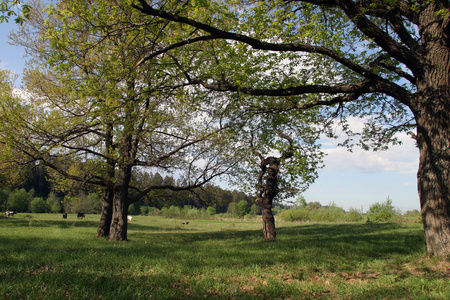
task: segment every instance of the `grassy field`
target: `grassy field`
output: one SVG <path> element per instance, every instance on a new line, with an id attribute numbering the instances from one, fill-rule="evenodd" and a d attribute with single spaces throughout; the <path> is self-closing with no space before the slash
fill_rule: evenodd
<path id="1" fill-rule="evenodd" d="M 90 214 L 84 220 L 77 220 L 73 214 L 65 221 L 60 215 L 40 214 L 19 214 L 11 218 L 0 218 L 0 299 L 450 299 L 450 264 L 426 257 L 421 224 L 303 224 L 278 222 L 278 241 L 269 243 L 263 241 L 260 221 L 242 221 L 190 220 L 189 225 L 181 225 L 181 220 L 136 215 L 129 226 L 129 242 L 109 242 L 94 237 L 99 216 Z"/>

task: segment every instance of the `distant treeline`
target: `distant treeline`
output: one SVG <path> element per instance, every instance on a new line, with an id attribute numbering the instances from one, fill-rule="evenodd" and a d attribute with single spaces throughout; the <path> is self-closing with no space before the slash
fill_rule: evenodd
<path id="1" fill-rule="evenodd" d="M 52 177 L 44 166 L 38 165 L 30 169 L 23 183 L 17 187 L 0 189 L 0 207 L 4 210 L 13 210 L 19 212 L 27 212 L 42 213 L 47 212 L 58 213 L 62 212 L 73 213 L 80 211 L 87 213 L 99 213 L 101 208 L 101 199 L 102 191 L 97 187 L 75 182 L 62 181 Z M 228 213 L 230 204 L 235 207 L 239 202 L 245 203 L 248 212 L 254 203 L 254 198 L 242 192 L 234 190 L 230 191 L 212 184 L 208 184 L 200 188 L 190 191 L 174 191 L 166 189 L 153 190 L 144 198 L 132 204 L 129 209 L 129 214 L 137 215 L 149 208 L 154 208 L 161 211 L 172 206 L 181 207 L 204 208 L 211 207 L 215 209 L 216 213 Z M 158 173 L 135 172 L 133 179 L 133 184 L 137 189 L 152 186 L 183 184 L 170 175 L 163 176 Z M 138 192 L 130 190 L 130 197 L 134 197 Z"/>

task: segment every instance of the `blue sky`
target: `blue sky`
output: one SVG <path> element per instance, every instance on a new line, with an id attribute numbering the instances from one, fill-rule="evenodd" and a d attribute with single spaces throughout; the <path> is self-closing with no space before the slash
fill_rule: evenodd
<path id="1" fill-rule="evenodd" d="M 389 151 L 377 152 L 369 152 L 356 148 L 350 154 L 346 149 L 336 147 L 338 141 L 324 140 L 322 144 L 327 155 L 325 159 L 325 168 L 319 170 L 319 177 L 303 195 L 307 202 L 317 201 L 324 205 L 333 203 L 345 209 L 356 208 L 366 211 L 372 203 L 385 201 L 388 196 L 397 208 L 404 211 L 420 208 L 417 190 L 417 181 L 416 177 L 419 153 L 413 140 L 405 134 L 398 136 L 403 141 L 403 145 L 391 147 Z M 14 22 L 0 24 L 0 68 L 11 70 L 19 74 L 24 66 L 24 50 L 19 47 L 8 45 L 8 37 L 9 31 L 17 26 Z M 356 127 L 361 127 L 361 121 L 355 119 L 350 121 Z"/>

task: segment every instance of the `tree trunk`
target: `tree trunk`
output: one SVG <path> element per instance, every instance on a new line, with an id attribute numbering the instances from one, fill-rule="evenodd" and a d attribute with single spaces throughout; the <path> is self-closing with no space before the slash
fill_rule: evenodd
<path id="1" fill-rule="evenodd" d="M 418 176 L 418 188 L 421 206 L 421 211 L 422 219 L 427 245 L 427 250 L 429 255 L 435 255 L 445 258 L 450 255 L 450 162 L 450 108 L 437 101 L 434 96 L 429 96 L 426 102 L 416 114 L 417 128 L 417 141 L 420 152 L 420 156 Z"/>
<path id="2" fill-rule="evenodd" d="M 104 191 L 104 195 L 103 196 L 101 214 L 99 223 L 96 237 L 108 237 L 110 233 L 110 229 L 112 221 L 113 210 L 113 206 L 114 192 L 112 187 L 106 187 Z"/>
<path id="3" fill-rule="evenodd" d="M 111 225 L 110 229 L 109 240 L 124 241 L 128 241 L 127 234 L 127 225 L 128 203 L 128 192 L 123 191 L 123 189 L 119 189 L 119 191 L 116 190 L 114 194 L 113 213 Z"/>
<path id="4" fill-rule="evenodd" d="M 261 165 L 264 171 L 265 165 L 269 165 L 267 172 L 266 182 L 264 188 L 263 195 L 260 200 L 260 204 L 262 215 L 263 225 L 263 229 L 264 237 L 266 241 L 272 241 L 276 239 L 276 235 L 275 220 L 272 211 L 273 200 L 276 196 L 278 191 L 278 184 L 279 160 L 275 158 L 271 157 L 264 160 Z"/>
<path id="5" fill-rule="evenodd" d="M 104 188 L 104 192 L 102 202 L 102 207 L 101 214 L 96 237 L 108 237 L 110 233 L 110 229 L 112 221 L 113 212 L 114 190 L 114 186 L 112 183 L 114 179 L 115 173 L 115 163 L 113 159 L 112 160 L 113 155 L 112 151 L 114 142 L 113 143 L 114 135 L 113 133 L 114 129 L 112 122 L 106 122 L 105 133 L 105 140 L 107 163 L 107 180 L 108 184 Z"/>
<path id="6" fill-rule="evenodd" d="M 449 25 L 444 24 L 439 20 L 432 3 L 420 16 L 422 25 L 420 29 L 426 52 L 424 59 L 423 73 L 419 75 L 417 98 L 413 109 L 417 126 L 417 142 L 420 152 L 420 158 L 418 176 L 418 187 L 421 206 L 422 219 L 427 245 L 428 254 L 439 256 L 443 258 L 450 258 L 450 148 L 450 50 L 447 42 Z"/>
<path id="7" fill-rule="evenodd" d="M 445 258 L 450 255 L 450 144 L 450 129 L 449 125 L 450 109 L 441 106 L 438 110 L 434 109 L 435 113 L 430 114 L 422 110 L 418 119 L 417 139 L 420 152 L 420 158 L 418 176 L 418 187 L 421 206 L 422 219 L 427 245 L 427 250 L 429 255 L 437 255 Z"/>
<path id="8" fill-rule="evenodd" d="M 127 219 L 129 203 L 129 195 L 128 191 L 129 187 L 129 183 L 131 179 L 131 167 L 132 166 L 128 165 L 123 168 L 119 168 L 118 173 L 117 180 L 114 189 L 113 212 L 112 220 L 109 237 L 109 240 L 125 241 L 129 239 L 127 239 Z"/>

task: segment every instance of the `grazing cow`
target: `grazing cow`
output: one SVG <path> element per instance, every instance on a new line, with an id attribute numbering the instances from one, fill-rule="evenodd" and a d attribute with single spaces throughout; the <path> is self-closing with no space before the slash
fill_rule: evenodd
<path id="1" fill-rule="evenodd" d="M 180 224 L 184 225 L 188 225 L 190 223 L 188 222 L 185 222 Z"/>
<path id="2" fill-rule="evenodd" d="M 14 211 L 6 211 L 6 216 L 8 217 L 13 216 L 18 212 Z"/>
<path id="3" fill-rule="evenodd" d="M 132 217 L 131 216 L 127 216 L 127 220 L 130 221 L 132 221 Z"/>
<path id="4" fill-rule="evenodd" d="M 77 214 L 77 218 L 84 218 L 85 216 L 86 215 L 82 212 L 78 212 Z"/>
<path id="5" fill-rule="evenodd" d="M 63 219 L 67 219 L 67 214 L 65 211 L 63 214 Z"/>

